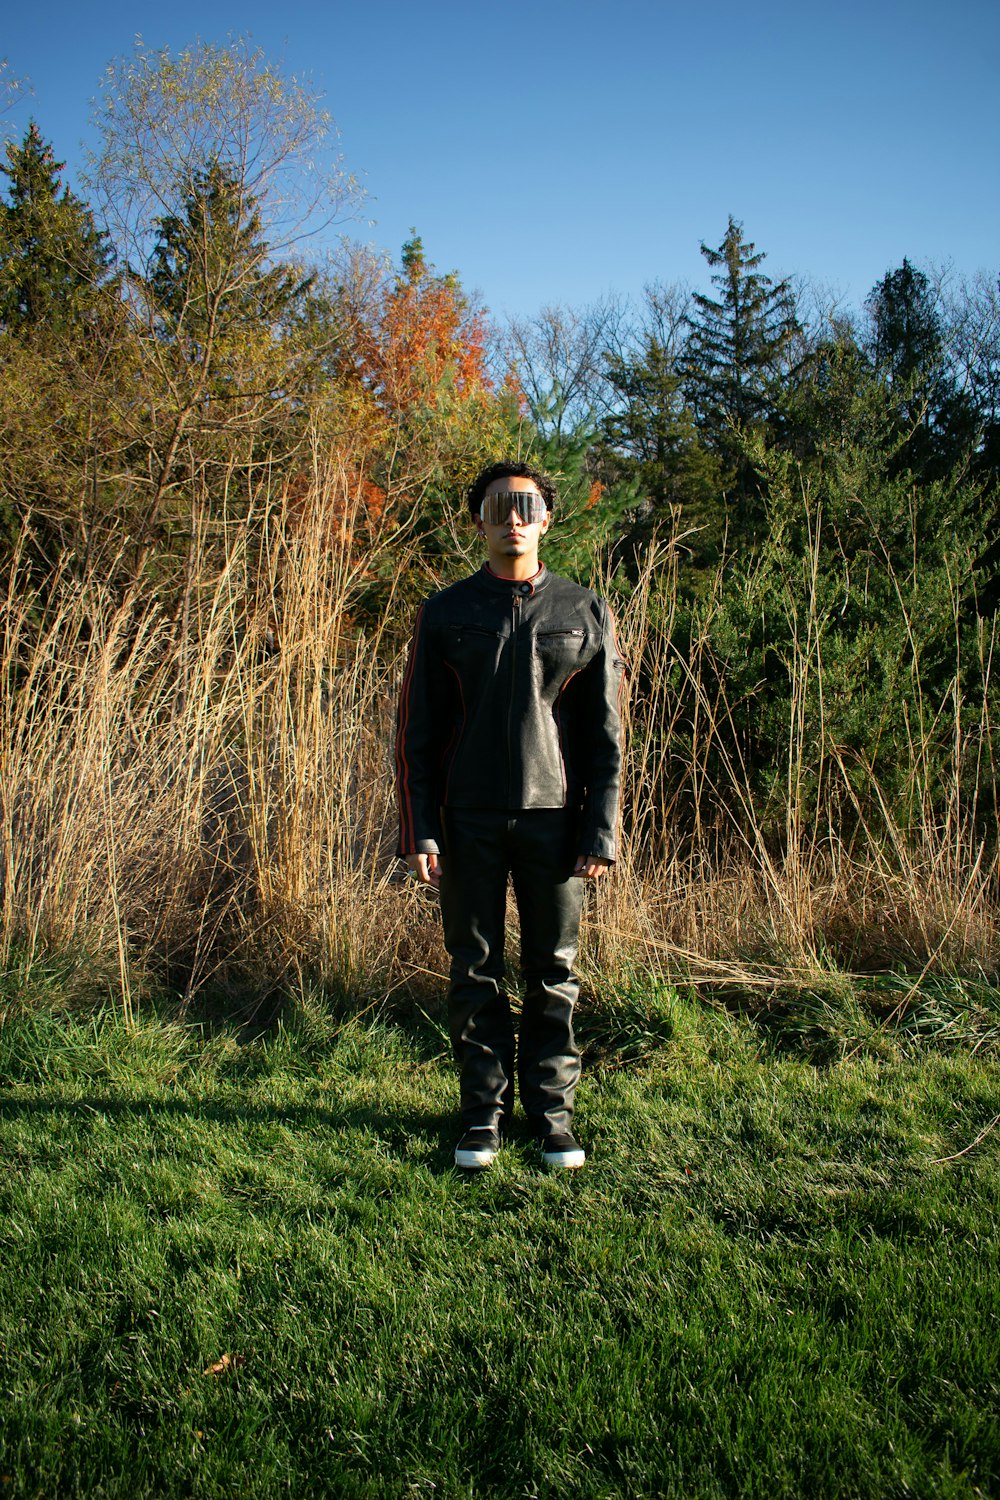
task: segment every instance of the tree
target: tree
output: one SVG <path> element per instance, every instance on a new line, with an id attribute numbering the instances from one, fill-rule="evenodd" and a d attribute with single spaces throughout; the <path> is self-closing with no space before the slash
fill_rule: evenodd
<path id="1" fill-rule="evenodd" d="M 608 376 L 607 351 L 620 346 L 626 330 L 626 307 L 619 297 L 609 296 L 581 309 L 549 304 L 531 319 L 512 320 L 496 342 L 500 361 L 512 372 L 525 403 L 519 434 L 520 449 L 559 481 L 558 523 L 546 541 L 546 554 L 558 569 L 582 580 L 591 576 L 596 560 L 617 531 L 631 527 L 627 517 L 639 501 L 633 474 L 620 455 L 607 446 L 602 424 L 616 395 Z"/>
<path id="2" fill-rule="evenodd" d="M 90 207 L 61 183 L 63 167 L 33 121 L 20 143 L 8 143 L 1 172 L 7 183 L 7 199 L 0 204 L 0 445 L 5 459 L 0 467 L 0 528 L 4 534 L 0 548 L 23 534 L 42 576 L 62 553 L 85 555 L 94 515 L 108 502 L 101 476 L 119 467 L 122 434 L 116 412 L 116 382 L 129 383 L 129 359 L 117 343 L 121 320 L 117 282 L 110 277 L 110 254 L 106 238 L 97 228 Z"/>
<path id="3" fill-rule="evenodd" d="M 682 511 L 688 547 L 698 566 L 716 559 L 721 539 L 718 526 L 721 481 L 718 458 L 706 448 L 685 397 L 683 383 L 683 337 L 689 298 L 678 288 L 647 285 L 638 325 L 604 354 L 608 411 L 601 424 L 605 463 L 611 472 L 630 482 L 639 502 L 631 541 L 645 541 L 653 530 Z"/>
<path id="4" fill-rule="evenodd" d="M 926 274 L 914 268 L 905 257 L 902 266 L 886 274 L 869 295 L 865 303 L 872 320 L 870 346 L 874 363 L 888 381 L 905 388 L 917 376 L 923 376 L 940 365 L 943 345 L 943 329 Z"/>
<path id="5" fill-rule="evenodd" d="M 145 538 L 169 493 L 188 510 L 205 477 L 202 439 L 207 432 L 211 455 L 213 422 L 205 423 L 206 404 L 225 390 L 233 400 L 227 422 L 229 440 L 239 436 L 245 471 L 263 422 L 273 421 L 277 395 L 295 422 L 297 385 L 302 369 L 294 343 L 279 338 L 273 325 L 251 328 L 250 309 L 269 308 L 304 283 L 292 246 L 357 205 L 361 190 L 327 149 L 333 122 L 298 83 L 284 78 L 258 51 L 239 41 L 222 48 L 200 43 L 174 56 L 166 49 L 116 62 L 109 67 L 100 119 L 103 145 L 91 166 L 106 218 L 127 270 L 132 305 L 149 370 L 149 403 L 137 434 L 148 446 L 148 499 L 139 530 Z M 279 347 L 285 362 L 271 358 Z"/>
<path id="6" fill-rule="evenodd" d="M 297 386 L 297 367 L 311 356 L 311 345 L 299 346 L 294 335 L 315 278 L 289 265 L 272 263 L 261 231 L 261 214 L 223 167 L 214 162 L 196 178 L 179 214 L 164 215 L 143 282 L 133 281 L 133 290 L 146 301 L 150 329 L 170 365 L 179 406 L 198 403 L 201 428 L 230 433 L 253 425 Z"/>
<path id="7" fill-rule="evenodd" d="M 419 406 L 436 406 L 448 390 L 463 398 L 493 386 L 485 360 L 486 330 L 484 312 L 471 306 L 455 273 L 437 274 L 426 258 L 421 239 L 415 234 L 402 246 L 400 270 L 384 281 L 372 316 L 360 321 L 353 355 L 356 371 L 385 413 L 397 415 Z"/>
<path id="8" fill-rule="evenodd" d="M 927 275 L 904 259 L 901 267 L 886 274 L 870 293 L 865 305 L 871 322 L 866 346 L 876 370 L 891 394 L 898 421 L 898 448 L 893 472 L 909 472 L 923 478 L 936 479 L 952 473 L 963 461 L 970 462 L 976 439 L 976 421 L 972 402 L 959 386 L 949 357 L 943 313 Z"/>
<path id="9" fill-rule="evenodd" d="M 399 554 L 404 535 L 413 539 L 416 569 L 440 579 L 444 571 L 464 566 L 463 553 L 474 539 L 463 525 L 460 497 L 482 465 L 498 453 L 517 451 L 520 395 L 509 382 L 496 382 L 486 364 L 488 330 L 485 311 L 467 298 L 456 273 L 440 274 L 428 259 L 415 231 L 403 247 L 398 266 L 367 247 L 346 246 L 332 298 L 341 340 L 337 380 L 324 425 L 324 444 L 337 455 L 351 491 L 362 498 L 369 520 L 355 527 L 356 546 L 362 551 L 379 536 L 395 535 L 396 575 L 375 576 L 367 608 L 381 609 L 388 584 L 399 581 Z M 403 587 L 427 592 L 427 576 L 410 579 Z"/>
<path id="10" fill-rule="evenodd" d="M 204 173 L 216 164 L 240 190 L 240 212 L 258 213 L 272 255 L 282 255 L 306 235 L 313 234 L 356 208 L 364 193 L 330 148 L 336 132 L 331 118 L 295 79 L 287 79 L 244 39 L 220 48 L 200 42 L 173 56 L 167 47 L 149 55 L 139 43 L 133 58 L 114 61 L 107 70 L 103 99 L 96 116 L 103 144 L 91 161 L 91 177 L 100 194 L 107 221 L 122 257 L 142 265 L 161 220 L 180 213 Z"/>
<path id="11" fill-rule="evenodd" d="M 259 205 L 242 202 L 242 190 L 222 165 L 214 162 L 196 176 L 181 212 L 161 217 L 158 237 L 148 264 L 146 283 L 164 337 L 190 340 L 200 358 L 217 328 L 242 333 L 262 327 L 272 331 L 287 322 L 290 311 L 310 287 L 315 277 L 296 275 L 288 265 L 270 265 L 268 247 L 262 236 Z"/>
<path id="12" fill-rule="evenodd" d="M 532 418 L 542 435 L 557 437 L 595 425 L 606 408 L 608 394 L 604 352 L 618 340 L 624 312 L 619 299 L 607 298 L 583 309 L 548 304 L 533 318 L 512 320 L 497 341 L 502 367 L 514 370 Z"/>
<path id="13" fill-rule="evenodd" d="M 109 273 L 110 255 L 106 237 L 96 227 L 91 209 L 60 183 L 64 164 L 56 162 L 51 145 L 44 141 L 37 125 L 32 120 L 20 145 L 9 143 L 6 149 L 6 165 L 0 166 L 0 172 L 8 180 L 8 200 L 0 206 L 0 326 L 14 333 L 43 329 L 48 335 L 64 333 L 86 319 L 95 306 L 95 295 Z"/>
<path id="14" fill-rule="evenodd" d="M 745 437 L 756 426 L 765 422 L 771 411 L 776 384 L 787 371 L 790 353 L 799 328 L 789 280 L 775 281 L 759 270 L 766 256 L 744 237 L 742 224 L 730 216 L 724 239 L 715 250 L 702 242 L 701 251 L 712 270 L 711 281 L 720 294 L 716 297 L 695 293 L 685 356 L 685 389 L 700 430 L 728 473 L 730 493 L 736 503 L 739 530 L 752 529 L 760 514 L 756 503 L 759 481 L 748 458 Z"/>
<path id="15" fill-rule="evenodd" d="M 247 484 L 266 466 L 271 475 L 289 461 L 308 427 L 311 387 L 310 373 L 326 352 L 309 327 L 308 307 L 315 277 L 290 264 L 273 261 L 262 231 L 260 208 L 220 163 L 213 162 L 196 175 L 179 212 L 162 215 L 144 276 L 128 278 L 133 305 L 142 312 L 146 368 L 152 388 L 161 391 L 172 428 L 161 470 L 161 496 L 172 482 L 183 482 L 188 502 L 213 503 L 212 490 L 225 485 L 232 498 L 234 472 Z"/>
<path id="16" fill-rule="evenodd" d="M 957 383 L 972 403 L 979 429 L 979 440 L 974 461 L 974 475 L 995 490 L 1000 480 L 1000 279 L 994 274 L 979 273 L 970 284 L 961 283 L 948 308 L 949 350 Z"/>
<path id="17" fill-rule="evenodd" d="M 983 519 L 987 542 L 981 562 L 980 601 L 984 613 L 995 613 L 1000 604 L 1000 283 L 995 274 L 980 273 L 970 284 L 962 283 L 946 309 L 950 362 L 957 385 L 974 414 L 975 432 L 969 471 L 980 492 L 979 512 Z"/>

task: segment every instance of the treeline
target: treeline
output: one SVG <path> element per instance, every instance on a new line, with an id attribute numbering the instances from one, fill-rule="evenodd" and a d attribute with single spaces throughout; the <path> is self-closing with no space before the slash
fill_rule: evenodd
<path id="1" fill-rule="evenodd" d="M 481 464 L 501 452 L 528 454 L 561 477 L 564 506 L 547 551 L 550 565 L 582 576 L 601 571 L 627 611 L 630 592 L 652 573 L 652 609 L 669 615 L 671 752 L 654 726 L 642 746 L 661 789 L 649 837 L 670 810 L 694 825 L 713 807 L 738 816 L 737 765 L 764 824 L 786 827 L 790 735 L 801 751 L 794 800 L 814 808 L 835 763 L 848 819 L 851 801 L 873 782 L 905 812 L 957 773 L 963 810 L 983 829 L 993 815 L 989 672 L 999 583 L 1000 301 L 996 280 L 933 277 L 909 261 L 888 270 L 859 311 L 833 306 L 806 285 L 771 278 L 741 223 L 731 217 L 717 245 L 703 244 L 709 291 L 651 284 L 637 304 L 611 299 L 589 309 L 552 308 L 501 326 L 428 261 L 416 232 L 395 265 L 386 254 L 345 238 L 326 259 L 309 261 L 303 249 L 360 209 L 358 184 L 327 151 L 331 123 L 302 90 L 246 45 L 135 55 L 109 69 L 87 199 L 65 187 L 54 148 L 36 124 L 7 148 L 0 222 L 0 522 L 6 569 L 42 618 L 76 577 L 98 573 L 120 597 L 138 586 L 185 630 L 196 630 L 207 567 L 222 567 L 241 528 L 248 610 L 255 608 L 254 547 L 264 548 L 269 501 L 308 511 L 349 562 L 351 619 L 360 631 L 389 611 L 405 622 L 415 598 L 469 565 L 459 494 Z M 699 695 L 711 681 L 717 726 L 696 779 L 677 748 L 698 738 Z M 638 661 L 634 680 L 641 698 L 651 664 Z"/>

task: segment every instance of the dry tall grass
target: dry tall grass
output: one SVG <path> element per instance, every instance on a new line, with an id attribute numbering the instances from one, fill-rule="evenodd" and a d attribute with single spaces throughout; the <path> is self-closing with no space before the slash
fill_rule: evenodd
<path id="1" fill-rule="evenodd" d="M 626 848 L 615 880 L 602 892 L 593 941 L 603 967 L 635 963 L 707 986 L 737 986 L 764 991 L 889 970 L 915 975 L 949 973 L 993 980 L 1000 961 L 1000 875 L 993 734 L 989 708 L 997 623 L 980 621 L 977 637 L 979 695 L 966 703 L 959 691 L 959 600 L 954 598 L 954 673 L 949 692 L 954 728 L 947 766 L 929 752 L 941 707 L 920 700 L 919 721 L 908 726 L 903 798 L 884 792 L 871 766 L 862 767 L 863 796 L 858 794 L 857 762 L 830 736 L 823 718 L 811 732 L 805 706 L 808 689 L 825 700 L 824 635 L 819 616 L 818 546 L 808 562 L 807 604 L 797 625 L 790 663 L 786 751 L 775 777 L 781 805 L 764 807 L 741 755 L 738 718 L 713 655 L 713 619 L 727 581 L 723 570 L 716 578 L 683 658 L 673 645 L 677 598 L 678 546 L 673 542 L 650 554 L 618 629 L 626 656 L 643 667 L 641 691 L 632 695 L 625 772 Z M 916 678 L 921 672 L 919 649 L 907 622 Z M 907 610 L 901 590 L 896 590 L 901 615 Z"/>
<path id="2" fill-rule="evenodd" d="M 163 973 L 189 997 L 204 985 L 224 986 L 243 1009 L 299 972 L 362 994 L 424 960 L 432 917 L 395 877 L 389 749 L 399 654 L 384 632 L 356 629 L 351 612 L 364 579 L 353 546 L 359 501 L 336 472 L 314 484 L 306 501 L 261 497 L 259 513 L 205 541 L 182 607 L 169 611 L 135 591 L 115 602 L 95 566 L 81 581 L 47 580 L 44 599 L 23 587 L 23 567 L 14 566 L 4 606 L 0 642 L 5 687 L 0 737 L 3 844 L 0 958 L 30 963 L 54 948 L 114 959 L 126 1006 L 147 972 Z"/>
<path id="3" fill-rule="evenodd" d="M 246 1013 L 273 991 L 308 982 L 333 987 L 362 1007 L 402 985 L 432 982 L 443 967 L 433 898 L 398 878 L 390 747 L 404 638 L 391 607 L 382 625 L 362 630 L 354 614 L 371 556 L 356 560 L 357 501 L 340 473 L 319 474 L 305 501 L 260 495 L 259 513 L 198 543 L 183 604 L 169 609 L 137 592 L 113 599 L 96 564 L 82 579 L 69 571 L 31 590 L 22 560 L 11 570 L 0 625 L 4 694 L 0 712 L 0 960 L 27 970 L 55 949 L 105 967 L 127 1012 L 152 975 L 164 977 L 186 998 L 210 985 L 229 993 L 234 1013 Z M 623 853 L 615 874 L 595 896 L 585 931 L 584 965 L 592 979 L 622 971 L 760 987 L 806 983 L 853 964 L 994 973 L 998 958 L 997 845 L 977 841 L 975 810 L 962 802 L 964 758 L 975 753 L 983 779 L 992 774 L 992 733 L 985 704 L 958 705 L 952 780 L 947 796 L 933 795 L 917 727 L 910 771 L 925 816 L 904 828 L 876 785 L 862 805 L 835 743 L 807 743 L 800 707 L 809 677 L 824 672 L 821 645 L 805 620 L 794 663 L 782 837 L 765 830 L 740 760 L 724 683 L 709 669 L 711 608 L 681 668 L 672 644 L 676 548 L 652 553 L 618 625 L 625 653 L 643 668 L 631 697 Z M 725 769 L 727 810 L 706 821 L 712 765 Z M 822 765 L 821 795 L 807 819 L 800 783 Z M 983 681 L 989 683 L 994 638 L 981 635 Z"/>

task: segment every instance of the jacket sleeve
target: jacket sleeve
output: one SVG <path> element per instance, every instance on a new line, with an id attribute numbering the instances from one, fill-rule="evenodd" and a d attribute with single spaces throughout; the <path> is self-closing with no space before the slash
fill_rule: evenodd
<path id="1" fill-rule="evenodd" d="M 598 652 L 581 675 L 580 692 L 583 729 L 588 747 L 586 770 L 586 789 L 583 808 L 578 853 L 612 861 L 616 858 L 622 755 L 621 698 L 628 667 L 619 650 L 611 610 L 602 600 L 602 641 Z"/>
<path id="2" fill-rule="evenodd" d="M 398 705 L 395 753 L 397 802 L 399 815 L 398 855 L 440 852 L 440 823 L 437 795 L 436 759 L 433 732 L 433 659 L 428 648 L 426 606 L 421 606 L 416 618 Z"/>

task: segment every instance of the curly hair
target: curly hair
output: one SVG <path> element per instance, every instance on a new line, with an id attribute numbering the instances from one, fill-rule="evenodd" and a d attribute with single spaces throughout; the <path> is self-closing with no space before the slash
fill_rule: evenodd
<path id="1" fill-rule="evenodd" d="M 473 516 L 479 514 L 483 498 L 488 487 L 494 480 L 502 478 L 524 478 L 532 480 L 537 486 L 545 501 L 550 515 L 552 514 L 557 496 L 556 484 L 550 477 L 528 463 L 516 460 L 495 462 L 483 470 L 474 481 L 467 493 L 468 508 Z"/>

